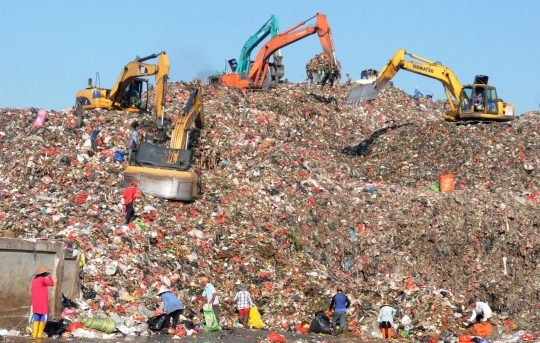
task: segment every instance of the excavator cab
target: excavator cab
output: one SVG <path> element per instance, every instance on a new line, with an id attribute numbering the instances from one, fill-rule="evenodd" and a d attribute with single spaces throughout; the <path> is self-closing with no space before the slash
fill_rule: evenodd
<path id="1" fill-rule="evenodd" d="M 363 70 L 361 73 L 361 79 L 369 79 L 367 80 L 376 79 L 378 76 L 378 71 L 370 68 L 370 69 Z"/>
<path id="2" fill-rule="evenodd" d="M 126 89 L 122 98 L 122 105 L 127 111 L 132 112 L 147 112 L 148 100 L 149 80 L 141 78 L 136 78 Z"/>
<path id="3" fill-rule="evenodd" d="M 498 98 L 496 88 L 490 85 L 482 83 L 479 84 L 467 85 L 463 87 L 461 93 L 459 101 L 461 111 L 460 116 L 461 119 L 487 119 L 507 121 L 508 120 L 512 120 L 514 117 L 513 105 L 505 103 L 503 100 Z"/>
<path id="4" fill-rule="evenodd" d="M 231 68 L 232 73 L 234 73 L 235 72 L 238 65 L 238 63 L 236 59 L 232 59 L 228 60 L 229 67 Z"/>
<path id="5" fill-rule="evenodd" d="M 498 105 L 499 99 L 498 99 L 495 87 L 489 85 L 479 84 L 463 87 L 460 100 L 462 113 L 468 112 L 472 112 L 492 114 L 498 114 L 499 112 Z"/>

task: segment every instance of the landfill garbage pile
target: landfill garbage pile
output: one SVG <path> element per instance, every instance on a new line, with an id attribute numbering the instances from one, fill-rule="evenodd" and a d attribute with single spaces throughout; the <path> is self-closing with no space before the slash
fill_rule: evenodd
<path id="1" fill-rule="evenodd" d="M 325 53 L 321 52 L 309 61 L 306 65 L 306 71 L 307 81 L 316 83 L 324 79 L 325 74 L 329 74 L 331 79 L 331 83 L 333 84 L 334 80 L 341 80 L 341 66 L 340 61 L 336 60 L 336 68 L 333 67 L 326 57 Z"/>
<path id="2" fill-rule="evenodd" d="M 245 92 L 239 89 L 203 87 L 205 129 L 201 133 L 195 153 L 206 191 L 200 202 L 184 203 L 144 196 L 134 202 L 138 218 L 128 226 L 122 225 L 122 177 L 127 161 L 114 161 L 115 151 L 125 151 L 125 143 L 136 128 L 141 138 L 152 132 L 152 119 L 134 113 L 99 110 L 85 111 L 85 126 L 77 130 L 71 110 L 51 112 L 42 126 L 35 128 L 36 109 L 0 109 L 0 201 L 1 236 L 60 240 L 85 255 L 83 297 L 77 301 L 78 309 L 65 307 L 63 316 L 74 320 L 83 315 L 113 318 L 123 334 L 146 332 L 146 322 L 161 306 L 155 296 L 162 285 L 173 287 L 184 304 L 194 310 L 190 319 L 198 325 L 202 317 L 190 300 L 203 292 L 195 277 L 202 272 L 209 275 L 220 296 L 222 325 L 233 327 L 237 317 L 230 303 L 238 282 L 247 284 L 268 330 L 304 330 L 319 310 L 326 310 L 336 285 L 342 285 L 353 303 L 348 316 L 349 328 L 356 336 L 378 337 L 377 313 L 384 300 L 391 300 L 400 310 L 398 333 L 407 338 L 444 337 L 467 332 L 463 325 L 467 299 L 472 296 L 490 303 L 503 341 L 538 329 L 540 290 L 538 279 L 539 236 L 537 151 L 539 112 L 526 113 L 512 123 L 461 125 L 443 122 L 444 101 L 421 100 L 420 110 L 411 104 L 411 97 L 395 86 L 384 89 L 379 98 L 359 107 L 344 106 L 351 87 L 342 85 L 322 90 L 317 85 L 284 83 L 270 92 Z M 201 83 L 170 83 L 166 115 L 178 115 L 194 86 Z M 440 193 L 438 183 L 442 174 L 455 174 L 455 192 Z M 90 151 L 90 134 L 99 128 L 104 138 L 97 154 Z"/>

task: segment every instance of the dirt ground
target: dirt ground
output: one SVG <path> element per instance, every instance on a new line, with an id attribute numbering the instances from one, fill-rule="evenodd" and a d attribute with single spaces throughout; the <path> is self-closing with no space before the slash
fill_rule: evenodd
<path id="1" fill-rule="evenodd" d="M 197 334 L 195 336 L 185 337 L 178 339 L 173 339 L 172 336 L 156 335 L 142 337 L 132 336 L 107 340 L 105 342 L 123 342 L 127 341 L 136 342 L 177 342 L 181 341 L 186 342 L 221 342 L 225 343 L 240 342 L 257 342 L 264 341 L 271 331 L 261 330 L 237 330 L 233 331 L 225 331 Z M 287 342 L 336 342 L 356 342 L 367 341 L 356 338 L 351 338 L 346 334 L 336 337 L 328 335 L 308 334 L 288 333 L 278 332 L 287 338 Z M 31 340 L 28 338 L 17 338 L 7 337 L 2 340 L 2 343 L 6 343 L 10 342 L 14 343 L 27 342 Z M 73 339 L 53 339 L 57 343 L 78 341 L 76 342 L 93 342 L 97 340 L 89 339 L 85 340 Z"/>

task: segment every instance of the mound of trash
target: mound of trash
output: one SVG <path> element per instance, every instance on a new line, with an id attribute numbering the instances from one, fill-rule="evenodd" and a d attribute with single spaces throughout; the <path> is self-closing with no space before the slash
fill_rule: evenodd
<path id="1" fill-rule="evenodd" d="M 538 329 L 540 295 L 538 261 L 540 254 L 538 190 L 539 112 L 526 113 L 511 123 L 449 123 L 442 120 L 445 102 L 422 99 L 419 110 L 411 102 L 412 97 L 396 87 L 386 87 L 378 99 L 357 107 L 345 106 L 351 86 L 343 85 L 320 89 L 317 85 L 285 83 L 268 92 L 247 92 L 239 89 L 202 86 L 199 82 L 168 84 L 167 116 L 179 115 L 193 86 L 203 87 L 205 129 L 200 133 L 195 164 L 203 176 L 204 198 L 189 204 L 145 196 L 135 201 L 136 221 L 124 227 L 122 213 L 122 180 L 127 161 L 115 157 L 116 151 L 126 151 L 126 142 L 134 129 L 142 139 L 153 130 L 153 117 L 124 111 L 86 110 L 83 127 L 77 130 L 72 110 L 50 111 L 42 126 L 34 126 L 38 109 L 0 109 L 0 236 L 14 238 L 59 240 L 86 256 L 82 284 L 95 297 L 81 298 L 77 310 L 66 308 L 63 317 L 73 319 L 90 311 L 94 317 L 113 317 L 124 334 L 146 331 L 143 323 L 160 307 L 155 297 L 161 285 L 172 287 L 184 304 L 193 309 L 192 321 L 197 325 L 202 315 L 190 300 L 203 291 L 195 276 L 208 273 L 222 300 L 221 326 L 234 327 L 237 316 L 230 303 L 239 282 L 247 285 L 269 330 L 294 330 L 310 323 L 318 311 L 327 309 L 336 286 L 342 286 L 352 303 L 348 316 L 349 330 L 359 337 L 381 337 L 377 325 L 378 308 L 388 300 L 399 310 L 397 334 L 410 338 L 434 337 L 441 340 L 467 331 L 463 319 L 468 318 L 467 299 L 473 297 L 491 304 L 500 339 L 511 340 L 519 329 L 533 331 Z M 104 138 L 97 153 L 90 152 L 90 135 L 98 129 Z M 440 177 L 453 174 L 453 190 L 441 192 Z"/>

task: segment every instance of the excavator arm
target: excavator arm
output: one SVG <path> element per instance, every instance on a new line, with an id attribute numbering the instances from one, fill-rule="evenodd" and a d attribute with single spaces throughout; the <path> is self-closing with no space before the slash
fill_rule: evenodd
<path id="1" fill-rule="evenodd" d="M 199 198 L 202 194 L 202 184 L 201 177 L 198 173 L 189 170 L 194 159 L 193 154 L 189 147 L 189 133 L 194 125 L 197 129 L 203 129 L 203 111 L 202 92 L 201 88 L 195 88 L 191 93 L 183 112 L 177 119 L 172 133 L 169 148 L 156 145 L 146 142 L 142 142 L 134 155 L 132 165 L 128 166 L 124 174 L 124 181 L 126 185 L 135 180 L 139 182 L 139 187 L 144 194 L 169 199 L 190 201 Z"/>
<path id="2" fill-rule="evenodd" d="M 254 62 L 248 74 L 248 79 L 252 80 L 255 87 L 261 87 L 267 72 L 268 66 L 268 61 L 271 55 L 277 50 L 289 45 L 310 35 L 317 33 L 327 59 L 336 67 L 335 51 L 330 27 L 324 14 L 317 13 L 315 16 L 294 26 L 270 40 L 260 49 Z M 311 26 L 301 29 L 297 29 L 306 24 L 306 22 L 314 18 L 316 16 L 316 22 L 315 26 Z"/>
<path id="3" fill-rule="evenodd" d="M 378 76 L 373 88 L 378 91 L 382 90 L 397 73 L 401 69 L 405 70 L 431 78 L 438 80 L 442 83 L 449 103 L 453 111 L 457 110 L 455 103 L 459 100 L 460 93 L 463 87 L 454 73 L 451 69 L 440 64 L 406 52 L 402 49 L 396 52 L 395 54 L 382 69 Z M 422 62 L 409 61 L 405 61 L 405 55 L 407 55 Z"/>
<path id="4" fill-rule="evenodd" d="M 337 68 L 334 48 L 331 31 L 325 15 L 318 13 L 315 16 L 299 23 L 291 28 L 268 41 L 259 51 L 255 60 L 252 64 L 247 75 L 239 73 L 219 75 L 212 79 L 209 83 L 223 86 L 232 86 L 242 88 L 260 89 L 264 87 L 264 82 L 269 66 L 269 59 L 276 51 L 308 36 L 317 33 L 327 59 L 332 64 Z M 316 21 L 315 26 L 310 26 L 303 28 L 299 28 L 315 17 Z"/>
<path id="5" fill-rule="evenodd" d="M 187 149 L 187 145 L 189 141 L 188 133 L 194 124 L 198 129 L 203 129 L 203 116 L 202 93 L 200 88 L 195 88 L 191 93 L 187 103 L 186 104 L 184 110 L 183 115 L 178 118 L 177 119 L 171 138 L 170 149 Z"/>
<path id="6" fill-rule="evenodd" d="M 272 15 L 270 19 L 252 36 L 250 37 L 244 45 L 241 51 L 240 56 L 237 67 L 235 72 L 247 74 L 249 70 L 250 66 L 250 56 L 255 47 L 263 41 L 267 36 L 271 34 L 271 37 L 275 37 L 279 34 L 279 30 L 278 19 L 276 15 Z"/>
<path id="7" fill-rule="evenodd" d="M 467 120 L 509 121 L 514 119 L 514 106 L 497 98 L 495 87 L 487 84 L 487 76 L 477 75 L 474 84 L 463 86 L 451 69 L 437 62 L 431 61 L 403 50 L 398 50 L 382 69 L 374 84 L 355 87 L 346 102 L 351 105 L 357 104 L 367 100 L 372 100 L 378 98 L 378 92 L 382 90 L 397 73 L 401 69 L 425 76 L 437 80 L 442 83 L 451 110 L 444 113 L 443 118 L 448 121 Z M 480 99 L 485 94 L 485 100 L 479 100 L 473 104 L 473 93 Z M 406 54 L 417 61 L 408 61 L 404 59 Z"/>
<path id="8" fill-rule="evenodd" d="M 156 79 L 155 96 L 155 105 L 158 118 L 161 118 L 163 114 L 164 95 L 170 67 L 169 63 L 168 56 L 164 51 L 159 54 L 155 54 L 145 57 L 137 59 L 127 64 L 123 69 L 113 88 L 110 91 L 108 97 L 112 102 L 114 107 L 120 107 L 120 103 L 125 91 L 132 81 L 138 77 L 155 75 Z M 159 57 L 158 64 L 156 65 L 148 64 L 143 62 L 157 57 Z"/>

